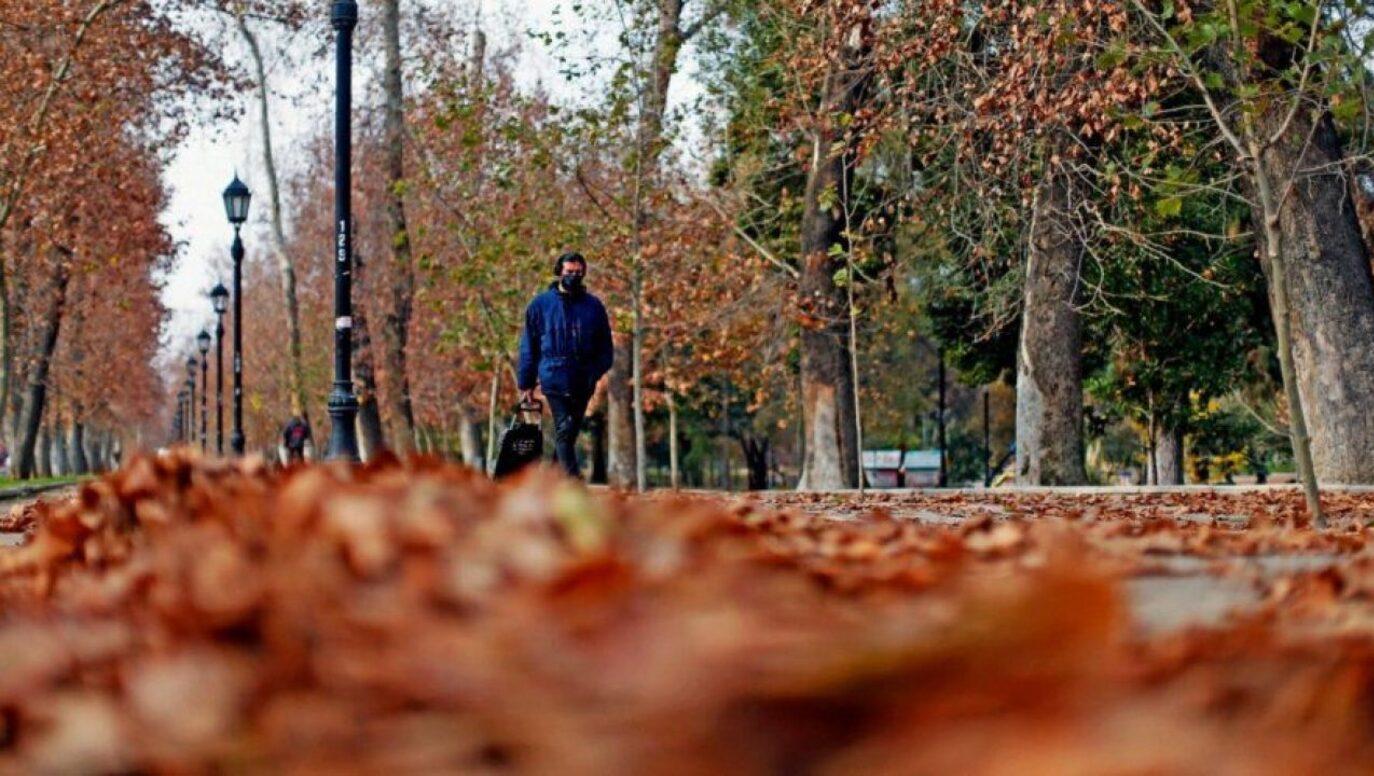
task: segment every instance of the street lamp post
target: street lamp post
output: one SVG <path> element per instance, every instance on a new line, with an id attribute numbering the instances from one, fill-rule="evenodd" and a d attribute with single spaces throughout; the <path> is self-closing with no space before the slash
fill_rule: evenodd
<path id="1" fill-rule="evenodd" d="M 183 414 L 183 442 L 189 444 L 193 441 L 192 434 L 192 426 L 190 421 L 191 415 L 191 381 L 188 377 L 183 383 L 182 394 L 184 399 Z"/>
<path id="2" fill-rule="evenodd" d="M 331 21 L 337 37 L 336 64 L 336 123 L 334 276 L 335 282 L 335 351 L 334 380 L 328 403 L 332 426 L 327 458 L 334 460 L 358 461 L 359 457 L 355 424 L 358 408 L 351 377 L 352 328 L 351 281 L 352 256 L 351 235 L 351 115 L 352 37 L 357 21 L 357 3 L 353 0 L 335 0 L 331 12 Z"/>
<path id="3" fill-rule="evenodd" d="M 208 453 L 208 353 L 211 342 L 211 336 L 207 330 L 202 330 L 197 336 L 197 343 L 200 354 L 201 380 L 201 419 L 200 430 L 202 451 Z"/>
<path id="4" fill-rule="evenodd" d="M 189 441 L 194 445 L 195 439 L 195 408 L 196 404 L 195 397 L 195 376 L 197 365 L 195 357 L 189 357 L 186 363 L 188 377 L 187 381 L 189 392 L 189 397 L 188 416 L 190 432 L 189 437 Z"/>
<path id="5" fill-rule="evenodd" d="M 216 403 L 216 423 L 217 433 L 216 438 L 217 454 L 222 455 L 224 451 L 223 440 L 224 431 L 223 404 L 223 339 L 224 331 L 223 318 L 228 306 L 229 291 L 221 284 L 217 284 L 210 294 L 213 308 L 217 317 L 215 334 L 216 348 L 216 368 L 217 380 Z"/>
<path id="6" fill-rule="evenodd" d="M 237 175 L 222 194 L 228 219 L 233 226 L 235 234 L 231 252 L 233 260 L 233 287 L 232 294 L 234 311 L 233 316 L 233 426 L 231 445 L 235 454 L 240 455 L 244 454 L 245 442 L 242 424 L 242 296 L 241 270 L 244 251 L 239 229 L 246 220 L 251 197 L 250 191 Z"/>
<path id="7" fill-rule="evenodd" d="M 186 396 L 184 391 L 179 391 L 177 395 L 177 406 L 173 421 L 173 433 L 172 435 L 174 442 L 180 442 L 184 437 L 184 416 Z"/>

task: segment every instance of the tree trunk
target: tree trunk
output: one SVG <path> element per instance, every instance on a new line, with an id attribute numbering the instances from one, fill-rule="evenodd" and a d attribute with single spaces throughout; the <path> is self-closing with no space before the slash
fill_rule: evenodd
<path id="1" fill-rule="evenodd" d="M 105 441 L 105 432 L 102 430 L 95 430 L 89 437 L 88 443 L 90 448 L 90 455 L 93 461 L 96 472 L 101 473 L 108 471 L 108 463 L 106 458 Z"/>
<path id="2" fill-rule="evenodd" d="M 1033 207 L 1025 280 L 1021 331 L 1017 357 L 1016 457 L 1018 483 L 1024 485 L 1075 485 L 1087 482 L 1083 461 L 1082 423 L 1081 326 L 1075 300 L 1078 277 L 1079 247 L 1065 222 L 1068 197 L 1066 182 L 1058 175 L 1051 174 L 1038 186 Z"/>
<path id="3" fill-rule="evenodd" d="M 837 265 L 829 250 L 842 240 L 840 221 L 818 203 L 821 192 L 834 186 L 838 176 L 846 174 L 844 159 L 823 159 L 831 143 L 818 137 L 814 142 L 813 170 L 808 183 L 803 229 L 804 270 L 801 279 L 801 311 L 804 321 L 800 336 L 803 422 L 807 434 L 800 490 L 831 490 L 857 487 L 858 450 L 855 432 L 852 376 L 846 336 L 845 293 L 833 283 Z"/>
<path id="4" fill-rule="evenodd" d="M 117 439 L 114 430 L 107 430 L 103 435 L 103 453 L 104 463 L 107 471 L 115 469 L 118 463 L 116 452 L 117 452 Z"/>
<path id="5" fill-rule="evenodd" d="M 282 287 L 287 323 L 288 349 L 287 378 L 291 413 L 309 422 L 308 406 L 305 398 L 301 332 L 300 327 L 296 275 L 293 258 L 287 248 L 283 220 L 278 176 L 275 162 L 269 111 L 269 91 L 261 52 L 256 38 L 248 28 L 242 14 L 236 14 L 237 26 L 248 47 L 257 83 L 259 126 L 263 141 L 263 159 L 268 188 L 268 200 L 273 241 Z"/>
<path id="6" fill-rule="evenodd" d="M 673 394 L 669 391 L 666 396 L 667 407 L 669 412 L 669 451 L 670 485 L 672 489 L 676 490 L 680 488 L 679 445 L 678 415 L 676 402 Z"/>
<path id="7" fill-rule="evenodd" d="M 16 447 L 22 435 L 23 407 L 23 399 L 22 392 L 17 390 L 11 390 L 10 396 L 11 400 L 8 410 L 8 418 L 10 429 L 9 438 L 13 440 Z"/>
<path id="8" fill-rule="evenodd" d="M 591 436 L 590 464 L 591 468 L 589 482 L 593 484 L 606 484 L 608 480 L 608 468 L 607 419 L 606 412 L 602 410 L 591 415 L 588 420 Z"/>
<path id="9" fill-rule="evenodd" d="M 46 423 L 41 426 L 36 443 L 36 457 L 34 474 L 39 478 L 47 478 L 52 476 L 52 451 L 50 426 Z"/>
<path id="10" fill-rule="evenodd" d="M 635 486 L 636 470 L 633 407 L 633 391 L 630 378 L 632 370 L 630 351 L 630 339 L 626 337 L 615 343 L 614 363 L 609 376 L 607 400 L 608 450 L 607 482 L 612 486 L 619 488 L 630 488 Z"/>
<path id="11" fill-rule="evenodd" d="M 484 457 L 482 453 L 480 434 L 478 420 L 466 407 L 460 407 L 459 412 L 459 440 L 463 462 L 470 467 L 480 470 L 484 469 Z"/>
<path id="12" fill-rule="evenodd" d="M 102 432 L 99 428 L 92 429 L 86 436 L 86 452 L 91 468 L 94 473 L 103 473 L 106 469 L 103 461 L 101 457 L 101 452 L 99 442 Z"/>
<path id="13" fill-rule="evenodd" d="M 937 370 L 938 388 L 938 398 L 937 411 L 939 460 L 938 483 L 939 487 L 943 488 L 948 486 L 947 418 L 947 398 L 946 391 L 947 385 L 945 355 L 942 347 L 938 352 L 939 361 Z"/>
<path id="14" fill-rule="evenodd" d="M 643 304 L 641 268 L 636 264 L 632 295 L 633 317 L 631 339 L 631 376 L 633 419 L 633 437 L 635 441 L 635 487 L 638 492 L 644 492 L 647 488 L 647 461 L 644 404 L 644 387 L 642 362 L 644 339 Z"/>
<path id="15" fill-rule="evenodd" d="M 1185 484 L 1184 461 L 1184 442 L 1183 435 L 1180 431 L 1159 426 L 1156 430 L 1154 448 L 1154 457 L 1157 485 L 1172 486 Z"/>
<path id="16" fill-rule="evenodd" d="M 4 295 L 5 309 L 0 317 L 0 343 L 3 347 L 4 390 L 8 400 L 0 410 L 8 424 L 8 438 L 13 462 L 17 465 L 17 445 L 21 435 L 20 428 L 23 399 L 22 392 L 18 386 L 27 378 L 25 359 L 16 357 L 17 353 L 30 351 L 32 346 L 32 327 L 25 327 L 22 345 L 16 341 L 14 322 L 15 312 L 11 304 L 13 300 L 27 298 L 29 287 L 28 279 L 21 273 L 11 278 L 7 273 L 4 277 Z"/>
<path id="17" fill-rule="evenodd" d="M 407 366 L 407 346 L 415 292 L 415 271 L 404 203 L 405 178 L 404 159 L 404 101 L 399 33 L 399 0 L 384 0 L 382 4 L 382 26 L 385 61 L 383 70 L 385 157 L 388 186 L 386 209 L 392 261 L 389 275 L 391 302 L 383 327 L 386 391 L 386 399 L 393 447 L 402 456 L 411 451 L 415 443 L 415 429 Z"/>
<path id="18" fill-rule="evenodd" d="M 65 423 L 59 418 L 52 423 L 51 430 L 54 452 L 53 465 L 54 473 L 61 477 L 72 473 L 71 458 L 68 443 L 69 438 L 65 430 Z"/>
<path id="19" fill-rule="evenodd" d="M 1158 437 L 1156 430 L 1156 420 L 1152 407 L 1147 422 L 1147 432 L 1146 455 L 1147 459 L 1146 474 L 1144 481 L 1144 485 L 1158 485 L 1157 447 Z"/>
<path id="20" fill-rule="evenodd" d="M 497 438 L 497 417 L 501 377 L 501 366 L 494 367 L 489 393 L 486 454 L 484 462 L 488 473 L 494 473 L 495 465 Z"/>
<path id="21" fill-rule="evenodd" d="M 654 60 L 651 75 L 652 81 L 645 97 L 645 106 L 641 130 L 641 151 L 643 158 L 642 168 L 648 178 L 652 178 L 665 144 L 663 134 L 668 96 L 672 78 L 677 70 L 677 62 L 686 37 L 681 25 L 684 0 L 658 0 L 658 21 L 655 40 Z"/>
<path id="22" fill-rule="evenodd" d="M 359 409 L 356 423 L 362 461 L 371 461 L 381 452 L 385 450 L 386 446 L 377 398 L 377 391 L 370 333 L 369 317 L 367 313 L 370 303 L 365 284 L 364 261 L 355 254 L 354 267 L 354 279 L 355 291 L 354 308 L 353 351 L 355 388 Z"/>
<path id="23" fill-rule="evenodd" d="M 41 320 L 37 346 L 32 358 L 27 381 L 27 395 L 20 424 L 21 434 L 16 459 L 19 476 L 25 478 L 32 477 L 36 467 L 35 448 L 45 408 L 48 378 L 52 357 L 57 345 L 62 317 L 65 311 L 66 295 L 69 280 L 68 255 L 59 255 L 52 258 L 55 264 L 47 310 Z"/>
<path id="24" fill-rule="evenodd" d="M 3 240 L 4 232 L 0 229 L 0 433 L 3 433 L 4 417 L 10 407 L 11 388 L 13 380 L 12 371 L 13 356 L 12 329 L 12 315 L 8 274 L 10 256 L 5 253 L 6 245 Z"/>
<path id="25" fill-rule="evenodd" d="M 84 423 L 78 420 L 73 422 L 70 433 L 70 442 L 73 458 L 73 474 L 82 475 L 90 473 L 91 467 L 85 448 L 85 428 Z"/>
<path id="26" fill-rule="evenodd" d="M 1263 265 L 1268 268 L 1271 312 L 1275 325 L 1276 343 L 1286 403 L 1289 411 L 1289 438 L 1310 519 L 1317 528 L 1324 528 L 1326 523 L 1321 503 L 1318 481 L 1312 456 L 1311 440 L 1299 388 L 1294 356 L 1295 352 L 1287 266 L 1280 226 L 1280 195 L 1276 193 L 1268 172 L 1260 163 L 1254 169 L 1254 181 L 1259 197 L 1264 238 L 1262 247 Z M 1262 151 L 1258 141 L 1251 132 L 1250 145 L 1252 158 L 1261 159 Z"/>
<path id="27" fill-rule="evenodd" d="M 832 66 L 825 82 L 820 120 L 811 130 L 811 150 L 801 227 L 802 270 L 799 284 L 802 325 L 800 341 L 803 420 L 807 435 L 800 489 L 823 490 L 859 487 L 860 482 L 854 376 L 847 338 L 849 322 L 847 291 L 835 283 L 835 273 L 849 264 L 844 214 L 852 176 L 852 150 L 843 146 L 844 132 L 833 119 L 840 115 L 854 115 L 868 99 L 868 35 L 858 26 L 843 33 L 841 62 Z"/>
<path id="28" fill-rule="evenodd" d="M 632 223 L 634 249 L 631 296 L 632 330 L 627 342 L 617 344 L 614 366 L 608 378 L 609 482 L 614 486 L 643 490 L 647 484 L 644 419 L 644 390 L 641 363 L 644 336 L 642 288 L 641 237 L 650 220 L 645 191 L 656 181 L 660 157 L 665 145 L 664 128 L 669 90 L 682 46 L 689 36 L 681 27 L 683 0 L 657 0 L 658 20 L 655 36 L 654 55 L 637 128 Z"/>
<path id="29" fill-rule="evenodd" d="M 768 490 L 768 459 L 770 447 L 770 441 L 766 438 L 753 437 L 745 433 L 739 439 L 748 472 L 748 489 L 752 491 Z"/>
<path id="30" fill-rule="evenodd" d="M 1300 110 L 1283 138 L 1263 155 L 1263 162 L 1274 181 L 1278 203 L 1278 234 L 1287 285 L 1295 376 L 1310 435 L 1314 471 L 1318 481 L 1343 484 L 1374 484 L 1374 415 L 1367 406 L 1374 395 L 1374 279 L 1342 166 L 1343 152 L 1330 116 L 1322 116 L 1315 128 Z M 1282 124 L 1281 110 L 1259 116 L 1260 131 L 1272 134 Z M 1264 212 L 1258 211 L 1255 219 L 1263 224 Z"/>

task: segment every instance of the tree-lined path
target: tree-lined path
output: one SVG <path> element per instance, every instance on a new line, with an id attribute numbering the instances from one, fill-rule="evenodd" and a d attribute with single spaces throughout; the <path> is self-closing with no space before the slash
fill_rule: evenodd
<path id="1" fill-rule="evenodd" d="M 208 394 L 186 326 L 216 328 L 207 300 L 161 295 L 166 277 L 208 265 L 204 292 L 227 276 L 229 231 L 216 255 L 179 255 L 171 220 L 187 195 L 160 177 L 168 148 L 214 131 L 220 116 L 237 117 L 250 144 L 235 153 L 254 198 L 244 221 L 243 287 L 222 322 L 243 331 L 243 430 L 250 448 L 271 454 L 289 417 L 310 421 L 325 450 L 335 328 L 347 323 L 363 457 L 419 451 L 487 468 L 516 391 L 513 364 L 525 303 L 546 283 L 550 258 L 572 248 L 590 258 L 589 286 L 610 308 L 617 360 L 592 401 L 581 446 L 593 479 L 621 487 L 834 488 L 886 482 L 864 454 L 935 454 L 942 484 L 1013 480 L 1024 485 L 1206 482 L 1292 473 L 1303 480 L 1314 517 L 1319 485 L 1369 483 L 1374 436 L 1365 433 L 1374 288 L 1368 268 L 1363 9 L 1300 5 L 986 4 L 765 3 L 663 0 L 570 6 L 526 36 L 522 24 L 417 1 L 362 8 L 354 50 L 352 314 L 335 314 L 332 263 L 316 260 L 335 241 L 334 75 L 321 47 L 335 34 L 328 17 L 292 0 L 58 3 L 24 0 L 5 12 L 7 88 L 0 181 L 0 426 L 16 473 L 81 472 L 124 452 L 200 438 L 201 410 L 178 401 Z M 195 181 L 215 208 L 222 181 Z"/>
<path id="2" fill-rule="evenodd" d="M 1373 6 L 1327 0 L 553 0 L 537 3 L 436 0 L 6 0 L 0 7 L 0 466 L 28 484 L 82 479 L 68 491 L 0 493 L 0 771 L 32 772 L 1031 773 L 1369 772 L 1372 768 L 1374 420 Z M 533 371 L 549 393 L 589 483 L 538 466 L 497 481 L 493 459 Z"/>

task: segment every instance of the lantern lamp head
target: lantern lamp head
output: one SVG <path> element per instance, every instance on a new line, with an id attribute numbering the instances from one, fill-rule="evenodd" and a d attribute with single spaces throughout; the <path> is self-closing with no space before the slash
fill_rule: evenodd
<path id="1" fill-rule="evenodd" d="M 222 284 L 218 284 L 210 291 L 210 296 L 212 303 L 212 307 L 217 314 L 223 314 L 228 310 L 229 292 Z"/>
<path id="2" fill-rule="evenodd" d="M 223 198 L 228 219 L 236 228 L 240 226 L 246 221 L 251 197 L 251 193 L 246 185 L 236 176 L 223 193 Z"/>

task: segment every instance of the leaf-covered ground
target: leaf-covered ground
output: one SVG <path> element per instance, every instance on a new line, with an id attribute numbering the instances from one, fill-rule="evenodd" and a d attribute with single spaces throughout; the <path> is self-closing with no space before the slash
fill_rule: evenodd
<path id="1" fill-rule="evenodd" d="M 26 545 L 0 554 L 0 771 L 141 771 L 657 773 L 1238 773 L 1367 772 L 1374 767 L 1374 567 L 1364 523 L 1374 497 L 1335 493 L 1327 499 L 1337 527 L 1324 534 L 1286 526 L 1301 510 L 1297 494 L 825 496 L 771 495 L 754 500 L 596 494 L 542 472 L 500 487 L 462 469 L 427 464 L 348 470 L 319 467 L 279 473 L 240 463 L 140 458 L 117 474 L 83 486 L 74 502 L 34 505 L 8 522 L 33 533 Z M 1141 580 L 1178 575 L 1225 580 L 1254 592 L 1254 604 L 1202 627 L 1143 627 L 1130 588 Z"/>

